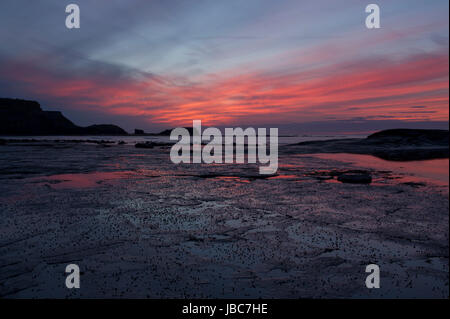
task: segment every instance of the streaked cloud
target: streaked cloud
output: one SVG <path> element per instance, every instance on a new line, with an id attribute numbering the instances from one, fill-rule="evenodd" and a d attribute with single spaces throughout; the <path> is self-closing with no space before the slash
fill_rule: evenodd
<path id="1" fill-rule="evenodd" d="M 139 118 L 139 126 L 144 121 L 151 127 L 186 125 L 199 118 L 207 125 L 285 123 L 309 123 L 363 120 L 394 120 L 408 122 L 448 122 L 448 17 L 444 10 L 449 5 L 444 0 L 426 4 L 420 1 L 381 1 L 380 5 L 387 13 L 380 30 L 368 31 L 363 26 L 364 11 L 359 3 L 351 1 L 341 5 L 328 1 L 319 5 L 309 1 L 229 1 L 133 1 L 127 5 L 121 1 L 78 1 L 84 14 L 80 33 L 67 31 L 57 18 L 64 19 L 63 6 L 59 1 L 43 1 L 40 5 L 33 3 L 20 10 L 19 1 L 6 1 L 1 3 L 0 20 L 0 36 L 4 44 L 0 49 L 0 95 L 37 99 L 54 108 L 76 112 L 84 122 L 99 122 L 97 117 L 103 114 L 119 118 L 128 118 L 126 125 L 133 126 L 133 118 Z M 42 12 L 40 19 L 33 12 Z"/>

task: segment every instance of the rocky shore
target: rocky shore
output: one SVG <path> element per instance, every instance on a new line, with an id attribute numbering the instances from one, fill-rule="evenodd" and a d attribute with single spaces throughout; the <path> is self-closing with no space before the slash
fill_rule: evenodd
<path id="1" fill-rule="evenodd" d="M 386 160 L 399 161 L 424 160 L 428 159 L 445 158 L 449 158 L 449 130 L 396 129 L 377 132 L 364 139 L 347 139 L 305 142 L 289 145 L 281 151 L 290 154 L 332 153 L 366 154 L 375 156 Z"/>
<path id="2" fill-rule="evenodd" d="M 388 168 L 376 169 L 309 154 L 280 152 L 278 175 L 260 177 L 256 165 L 175 165 L 169 160 L 167 147 L 137 148 L 129 144 L 112 144 L 107 148 L 97 143 L 47 142 L 15 143 L 8 141 L 0 149 L 0 296 L 4 298 L 62 298 L 79 297 L 102 298 L 341 298 L 399 298 L 448 298 L 448 186 L 435 185 L 424 180 L 412 181 L 405 176 Z M 72 290 L 65 289 L 65 266 L 71 262 L 80 266 L 82 289 Z M 374 263 L 380 265 L 382 276 L 381 289 L 369 290 L 365 287 L 365 266 Z M 371 183 L 356 184 L 343 181 L 356 174 L 370 174 Z"/>

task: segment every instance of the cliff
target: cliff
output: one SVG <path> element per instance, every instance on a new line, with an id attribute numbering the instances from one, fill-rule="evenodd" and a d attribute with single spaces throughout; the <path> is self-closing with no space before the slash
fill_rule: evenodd
<path id="1" fill-rule="evenodd" d="M 43 111 L 38 102 L 18 99 L 0 98 L 0 135 L 127 135 L 127 132 L 118 126 L 107 124 L 82 127 L 76 125 L 64 116 L 61 112 L 55 111 Z"/>

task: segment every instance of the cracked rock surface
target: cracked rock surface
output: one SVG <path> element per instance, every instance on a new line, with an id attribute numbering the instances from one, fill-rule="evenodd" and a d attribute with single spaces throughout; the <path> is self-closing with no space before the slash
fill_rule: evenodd
<path id="1" fill-rule="evenodd" d="M 278 175 L 259 178 L 257 165 L 225 165 L 187 164 L 175 165 L 170 162 L 168 148 L 140 149 L 130 145 L 114 145 L 105 149 L 102 145 L 61 143 L 57 147 L 45 145 L 14 145 L 0 146 L 0 296 L 8 298 L 76 297 L 135 298 L 322 298 L 424 297 L 448 298 L 448 221 L 448 185 L 436 185 L 426 182 L 407 182 L 394 172 L 363 167 L 312 155 L 280 154 Z M 373 178 L 372 184 L 345 184 L 337 181 L 337 176 L 350 170 L 369 172 Z M 65 288 L 65 267 L 72 263 L 79 265 L 81 272 L 81 289 Z M 381 289 L 367 289 L 365 267 L 373 262 L 381 268 Z"/>

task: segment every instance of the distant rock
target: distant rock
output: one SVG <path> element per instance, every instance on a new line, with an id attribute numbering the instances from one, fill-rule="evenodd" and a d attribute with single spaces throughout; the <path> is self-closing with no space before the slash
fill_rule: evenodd
<path id="1" fill-rule="evenodd" d="M 127 132 L 121 128 L 115 125 L 107 124 L 102 124 L 100 125 L 93 125 L 83 128 L 82 127 L 83 134 L 94 135 L 127 135 Z"/>
<path id="2" fill-rule="evenodd" d="M 154 135 L 169 136 L 170 136 L 172 129 L 166 129 L 166 130 L 159 132 L 161 133 L 157 133 Z"/>
<path id="3" fill-rule="evenodd" d="M 143 148 L 150 149 L 154 148 L 155 144 L 152 142 L 138 142 L 140 143 L 136 143 L 135 146 L 137 148 Z"/>
<path id="4" fill-rule="evenodd" d="M 166 136 L 170 136 L 171 133 L 173 129 L 166 129 L 166 130 L 159 132 L 161 133 L 153 134 L 155 135 Z M 183 127 L 188 130 L 189 133 L 192 137 L 194 131 L 193 128 L 194 127 Z M 197 133 L 200 134 L 200 132 Z"/>
<path id="5" fill-rule="evenodd" d="M 134 132 L 135 135 L 145 135 L 145 131 L 141 129 L 135 129 Z"/>
<path id="6" fill-rule="evenodd" d="M 398 161 L 406 161 L 421 160 L 445 158 L 449 158 L 449 130 L 408 129 L 392 129 L 375 133 L 363 139 L 354 138 L 350 139 L 342 139 L 319 141 L 309 141 L 289 145 L 281 151 L 294 154 L 333 153 L 367 154 L 375 156 L 385 160 Z"/>
<path id="7" fill-rule="evenodd" d="M 368 136 L 366 140 L 370 142 L 385 143 L 394 143 L 404 145 L 447 145 L 448 147 L 449 141 L 449 131 L 447 130 L 416 129 L 391 129 L 374 133 Z"/>
<path id="8" fill-rule="evenodd" d="M 127 132 L 117 126 L 108 124 L 104 125 L 93 125 L 86 127 L 81 127 L 76 125 L 57 111 L 43 111 L 38 102 L 18 99 L 0 98 L 0 135 L 127 135 Z"/>
<path id="9" fill-rule="evenodd" d="M 346 173 L 338 176 L 337 180 L 343 183 L 363 184 L 370 184 L 372 181 L 372 177 L 370 174 L 366 173 Z"/>

